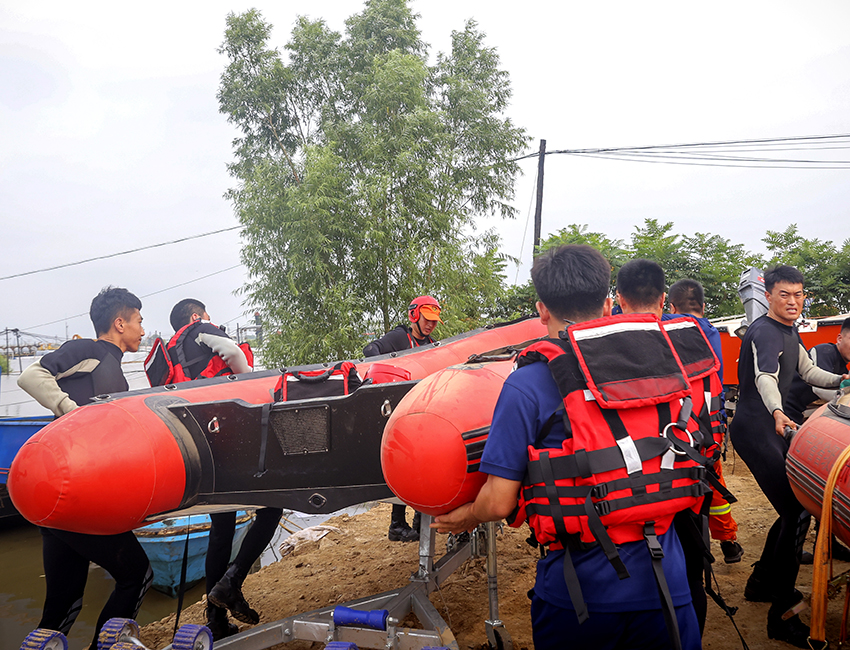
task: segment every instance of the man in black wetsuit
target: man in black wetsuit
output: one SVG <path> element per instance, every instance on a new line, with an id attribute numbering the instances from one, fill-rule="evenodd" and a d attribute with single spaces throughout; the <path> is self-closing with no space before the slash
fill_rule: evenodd
<path id="1" fill-rule="evenodd" d="M 850 318 L 846 318 L 842 323 L 840 331 L 835 343 L 824 343 L 816 345 L 809 351 L 809 355 L 814 363 L 820 368 L 836 374 L 841 374 L 845 373 L 850 362 Z M 824 389 L 811 386 L 797 376 L 793 379 L 788 401 L 788 413 L 797 423 L 801 423 L 808 417 L 810 405 L 819 400 L 830 401 L 835 395 L 835 389 Z"/>
<path id="2" fill-rule="evenodd" d="M 366 357 L 376 356 L 409 349 L 433 343 L 434 339 L 430 335 L 441 321 L 440 316 L 441 307 L 434 297 L 425 295 L 415 298 L 408 307 L 409 327 L 401 324 L 380 338 L 368 344 L 363 351 Z M 406 507 L 402 504 L 394 504 L 392 508 L 391 522 L 388 532 L 389 541 L 418 541 L 419 537 L 420 513 L 414 515 L 412 528 L 406 521 Z"/>
<path id="3" fill-rule="evenodd" d="M 768 313 L 750 324 L 742 343 L 738 368 L 739 384 L 738 406 L 730 427 L 732 443 L 779 516 L 768 533 L 763 551 L 747 583 L 744 596 L 747 600 L 772 603 L 768 616 L 768 636 L 802 648 L 808 648 L 809 629 L 796 614 L 783 619 L 783 615 L 802 600 L 802 595 L 795 588 L 803 542 L 810 518 L 793 494 L 785 470 L 785 459 L 789 445 L 784 436 L 785 426 L 797 429 L 797 424 L 785 411 L 792 381 L 797 374 L 808 383 L 826 388 L 837 387 L 843 376 L 823 371 L 812 362 L 794 325 L 802 310 L 804 298 L 802 274 L 792 266 L 777 266 L 764 274 Z"/>
<path id="4" fill-rule="evenodd" d="M 412 301 L 408 308 L 408 318 L 411 326 L 400 324 L 382 337 L 368 344 L 363 350 L 364 356 L 369 357 L 414 348 L 435 342 L 430 335 L 441 321 L 440 316 L 441 309 L 437 300 L 430 296 L 419 296 Z"/>
<path id="5" fill-rule="evenodd" d="M 66 341 L 59 349 L 44 356 L 25 369 L 17 383 L 43 406 L 51 410 L 57 418 L 88 403 L 96 395 L 128 391 L 128 385 L 121 368 L 122 357 L 125 351 L 136 352 L 144 335 L 140 300 L 126 289 L 110 287 L 101 291 L 91 302 L 90 315 L 98 338 Z M 45 528 L 41 528 L 46 591 L 43 613 L 38 627 L 68 633 L 80 611 L 90 563 L 94 562 L 107 571 L 116 582 L 115 588 L 100 613 L 90 649 L 95 650 L 100 629 L 112 617 L 135 618 L 145 594 L 151 585 L 153 574 L 148 558 L 132 531 L 116 535 L 91 535 Z"/>
<path id="6" fill-rule="evenodd" d="M 208 602 L 206 611 L 207 623 L 216 641 L 237 633 L 239 629 L 228 620 L 227 610 L 239 621 L 255 624 L 259 623 L 259 615 L 245 600 L 241 587 L 251 567 L 272 539 L 283 511 L 278 508 L 260 508 L 243 541 L 237 556 L 229 567 L 237 515 L 234 511 L 210 514 L 211 524 L 205 567 Z M 182 374 L 187 380 L 216 375 L 248 372 L 252 370 L 245 353 L 222 329 L 211 323 L 204 304 L 194 299 L 183 299 L 172 308 L 170 322 L 176 333 L 167 346 L 174 359 L 182 359 L 186 364 Z M 203 372 L 215 363 L 216 372 Z"/>

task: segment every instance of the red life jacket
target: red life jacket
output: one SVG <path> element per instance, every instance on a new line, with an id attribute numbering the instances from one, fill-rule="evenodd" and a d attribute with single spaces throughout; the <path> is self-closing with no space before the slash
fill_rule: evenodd
<path id="1" fill-rule="evenodd" d="M 234 374 L 221 357 L 212 351 L 189 359 L 186 355 L 185 343 L 194 339 L 196 335 L 195 330 L 203 321 L 198 320 L 188 324 L 176 332 L 166 346 L 160 338 L 156 339 L 145 361 L 145 370 L 152 387 L 188 381 L 200 378 L 209 378 Z M 248 342 L 238 344 L 245 354 L 248 364 L 253 367 L 254 361 L 253 353 Z"/>
<path id="2" fill-rule="evenodd" d="M 716 447 L 711 430 L 711 409 L 719 406 L 719 400 L 705 399 L 704 380 L 717 377 L 718 362 L 698 325 L 689 318 L 663 322 L 647 314 L 610 317 L 572 325 L 567 330 L 568 340 L 546 339 L 527 348 L 518 358 L 519 366 L 538 361 L 546 362 L 563 398 L 566 438 L 560 449 L 541 449 L 529 445 L 529 462 L 519 501 L 518 515 L 512 526 L 527 520 L 538 542 L 554 548 L 585 548 L 599 542 L 614 565 L 619 559 L 613 545 L 644 539 L 648 523 L 658 535 L 667 532 L 677 511 L 700 508 L 709 492 L 706 466 L 714 463 L 703 455 Z"/>

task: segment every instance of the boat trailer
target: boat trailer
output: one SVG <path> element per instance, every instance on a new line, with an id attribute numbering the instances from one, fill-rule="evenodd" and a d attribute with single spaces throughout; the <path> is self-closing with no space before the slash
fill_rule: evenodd
<path id="1" fill-rule="evenodd" d="M 496 548 L 496 535 L 501 525 L 494 522 L 479 525 L 471 534 L 449 535 L 445 555 L 436 558 L 436 531 L 430 527 L 433 517 L 423 514 L 421 518 L 419 549 L 419 567 L 404 587 L 333 606 L 318 609 L 273 622 L 255 626 L 233 636 L 214 642 L 207 628 L 199 625 L 184 625 L 178 630 L 173 643 L 163 650 L 260 650 L 297 640 L 325 643 L 326 650 L 355 650 L 368 648 L 386 650 L 460 650 L 453 633 L 427 596 L 440 587 L 453 572 L 471 558 L 485 556 L 488 585 L 489 617 L 484 622 L 488 644 L 492 650 L 513 650 L 512 640 L 499 617 Z M 139 626 L 129 619 L 112 619 L 104 626 L 98 645 L 99 650 L 137 650 L 146 648 L 138 639 Z M 20 650 L 67 650 L 67 643 L 62 633 L 39 629 L 30 633 Z M 412 611 L 423 628 L 400 627 L 401 623 Z"/>

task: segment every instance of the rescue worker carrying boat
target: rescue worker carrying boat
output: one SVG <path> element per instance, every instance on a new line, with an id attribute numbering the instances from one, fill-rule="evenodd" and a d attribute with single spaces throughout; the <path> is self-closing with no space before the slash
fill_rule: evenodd
<path id="1" fill-rule="evenodd" d="M 237 626 L 228 620 L 228 610 L 238 621 L 255 624 L 259 622 L 259 615 L 244 598 L 241 587 L 251 567 L 272 539 L 283 512 L 278 508 L 262 508 L 257 511 L 255 519 L 245 535 L 242 545 L 232 564 L 228 568 L 237 515 L 234 511 L 210 514 L 211 524 L 205 565 L 207 598 L 206 623 L 216 641 L 239 632 Z M 155 362 L 157 351 L 156 344 L 146 363 L 146 369 L 153 385 L 248 372 L 252 371 L 253 355 L 248 343 L 238 345 L 220 328 L 211 323 L 204 304 L 196 299 L 184 299 L 177 303 L 172 310 L 169 321 L 176 332 L 165 347 L 169 372 L 167 379 L 157 379 L 151 369 L 162 364 L 162 358 Z"/>
<path id="2" fill-rule="evenodd" d="M 480 523 L 509 517 L 519 507 L 517 521 L 527 518 L 538 542 L 548 546 L 548 553 L 538 562 L 536 583 L 530 594 L 534 645 L 538 650 L 571 649 L 701 648 L 699 628 L 687 584 L 684 555 L 672 521 L 676 511 L 698 506 L 709 489 L 703 479 L 705 470 L 685 452 L 693 431 L 689 383 L 661 321 L 649 315 L 610 317 L 613 302 L 608 294 L 611 267 L 599 252 L 585 245 L 566 245 L 536 257 L 531 276 L 539 298 L 537 308 L 551 338 L 530 346 L 518 360 L 518 369 L 507 378 L 497 403 L 479 469 L 489 477 L 475 500 L 435 519 L 434 528 L 441 532 L 469 531 Z M 692 362 L 707 372 L 717 370 L 710 351 Z M 663 395 L 652 388 L 663 382 Z"/>
<path id="3" fill-rule="evenodd" d="M 441 321 L 440 316 L 441 309 L 437 300 L 430 296 L 424 295 L 416 298 L 410 303 L 407 310 L 410 326 L 401 324 L 380 338 L 368 344 L 363 350 L 364 356 L 369 357 L 396 352 L 434 343 L 434 339 L 430 335 Z M 414 516 L 412 526 L 408 525 L 406 518 L 406 507 L 402 504 L 393 504 L 388 537 L 389 541 L 418 541 L 421 515 L 417 512 Z"/>
<path id="4" fill-rule="evenodd" d="M 25 369 L 17 381 L 20 387 L 59 418 L 79 407 L 85 406 L 97 395 L 128 391 L 128 385 L 121 366 L 124 352 L 137 352 L 144 334 L 140 299 L 124 288 L 106 287 L 91 302 L 90 315 L 98 339 L 76 339 L 65 342 L 59 349 L 42 357 Z M 132 531 L 114 535 L 92 535 L 41 527 L 46 595 L 43 611 L 38 627 L 58 631 L 67 635 L 80 613 L 91 561 L 98 564 L 115 580 L 115 587 L 99 615 L 89 650 L 96 650 L 101 627 L 112 617 L 135 618 L 145 595 L 152 583 L 153 571 L 144 550 Z"/>

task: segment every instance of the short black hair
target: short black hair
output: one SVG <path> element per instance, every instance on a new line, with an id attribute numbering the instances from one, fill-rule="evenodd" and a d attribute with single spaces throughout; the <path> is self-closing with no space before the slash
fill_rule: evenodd
<path id="1" fill-rule="evenodd" d="M 578 245 L 572 244 L 549 249 L 535 258 L 531 272 L 532 281 L 539 298 L 554 316 L 578 322 L 600 317 L 605 300 L 608 296 L 611 273 L 610 264 L 599 251 L 587 245 Z"/>
<path id="2" fill-rule="evenodd" d="M 206 310 L 205 305 L 198 300 L 186 298 L 180 301 L 173 307 L 170 316 L 170 322 L 175 332 L 176 332 L 191 322 L 191 317 L 193 313 L 203 314 Z"/>
<path id="3" fill-rule="evenodd" d="M 679 280 L 670 286 L 668 293 L 668 300 L 671 305 L 675 306 L 678 312 L 683 313 L 702 313 L 704 310 L 704 290 L 701 284 L 697 281 L 689 278 Z"/>
<path id="4" fill-rule="evenodd" d="M 848 317 L 842 323 L 840 331 L 842 335 L 846 332 L 850 332 L 850 317 Z"/>
<path id="5" fill-rule="evenodd" d="M 620 295 L 627 300 L 632 307 L 636 308 L 649 307 L 658 302 L 665 291 L 665 274 L 662 268 L 656 261 L 640 258 L 636 258 L 628 262 L 621 267 L 617 275 L 617 290 Z"/>
<path id="6" fill-rule="evenodd" d="M 141 310 L 142 304 L 139 298 L 124 288 L 109 286 L 102 289 L 98 295 L 92 300 L 89 313 L 97 336 L 108 333 L 115 319 L 119 317 L 129 318 L 134 310 Z"/>
<path id="7" fill-rule="evenodd" d="M 770 294 L 776 283 L 785 282 L 791 284 L 804 284 L 804 278 L 802 274 L 797 268 L 787 265 L 778 265 L 768 269 L 764 275 L 764 280 L 765 290 Z"/>

